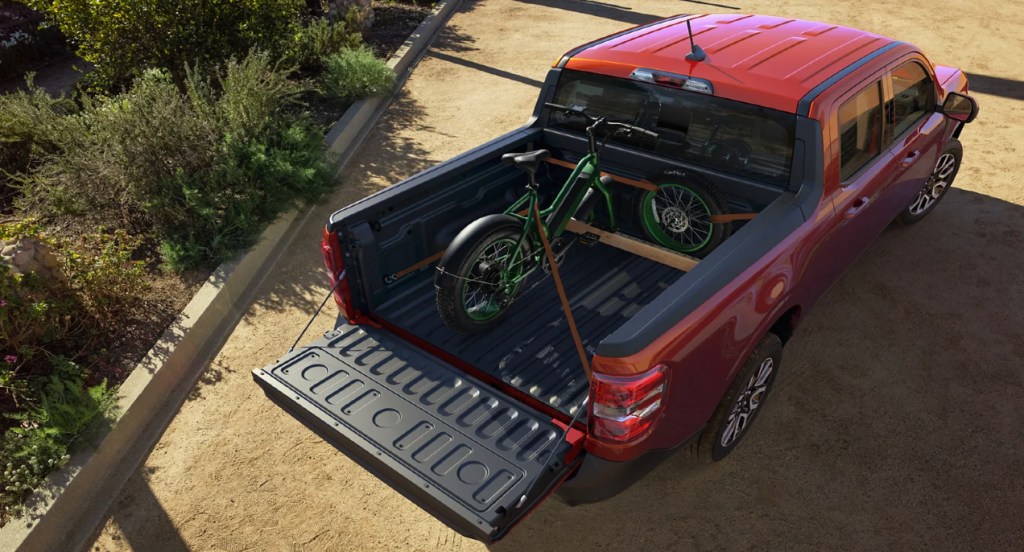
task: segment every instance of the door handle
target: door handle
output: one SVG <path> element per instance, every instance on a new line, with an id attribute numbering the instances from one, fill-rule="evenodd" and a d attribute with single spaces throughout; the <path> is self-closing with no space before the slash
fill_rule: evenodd
<path id="1" fill-rule="evenodd" d="M 865 208 L 870 202 L 870 197 L 864 196 L 855 201 L 851 207 L 847 210 L 845 216 L 847 219 L 851 218 L 855 216 Z"/>
<path id="2" fill-rule="evenodd" d="M 915 150 L 909 154 L 902 160 L 900 164 L 902 168 L 907 168 L 915 162 L 920 155 L 920 150 Z"/>

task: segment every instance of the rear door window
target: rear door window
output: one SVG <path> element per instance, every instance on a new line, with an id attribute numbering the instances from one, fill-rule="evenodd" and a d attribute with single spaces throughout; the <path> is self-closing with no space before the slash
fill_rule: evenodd
<path id="1" fill-rule="evenodd" d="M 875 81 L 840 106 L 838 116 L 838 126 L 840 142 L 840 175 L 842 181 L 846 181 L 871 161 L 878 156 L 881 150 L 883 125 L 882 120 L 881 82 Z"/>

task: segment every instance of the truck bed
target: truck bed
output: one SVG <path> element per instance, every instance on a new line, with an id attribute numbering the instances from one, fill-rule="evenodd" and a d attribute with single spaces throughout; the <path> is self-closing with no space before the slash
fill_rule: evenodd
<path id="1" fill-rule="evenodd" d="M 436 310 L 433 269 L 425 269 L 416 274 L 385 303 L 375 309 L 375 315 L 570 416 L 574 416 L 587 394 L 588 385 L 560 305 L 553 279 L 538 271 L 528 281 L 528 288 L 498 328 L 484 335 L 461 336 L 443 324 Z M 678 270 L 602 244 L 587 247 L 577 243 L 567 254 L 560 271 L 583 342 L 589 354 L 593 355 L 597 344 L 684 274 Z"/>

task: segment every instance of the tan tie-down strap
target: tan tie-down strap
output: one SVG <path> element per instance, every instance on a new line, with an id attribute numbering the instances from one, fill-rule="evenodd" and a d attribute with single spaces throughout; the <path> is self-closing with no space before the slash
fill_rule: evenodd
<path id="1" fill-rule="evenodd" d="M 622 183 L 649 191 L 657 191 L 658 187 L 657 185 L 647 180 L 641 180 L 631 179 L 626 177 L 605 172 L 602 171 L 601 176 L 606 176 L 610 177 L 616 181 Z M 754 219 L 758 213 L 737 213 L 733 214 L 714 215 L 710 218 L 712 223 L 726 223 L 736 221 Z M 571 169 L 575 169 L 576 164 L 566 161 L 548 157 L 545 161 L 551 164 L 562 167 Z"/>
<path id="2" fill-rule="evenodd" d="M 588 357 L 580 336 L 558 269 L 558 265 L 540 218 L 539 211 L 535 203 L 532 214 L 550 266 L 555 284 L 568 325 L 588 381 L 592 381 L 591 368 Z"/>

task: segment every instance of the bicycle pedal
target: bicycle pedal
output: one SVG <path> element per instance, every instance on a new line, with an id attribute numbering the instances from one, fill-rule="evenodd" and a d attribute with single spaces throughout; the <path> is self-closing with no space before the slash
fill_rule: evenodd
<path id="1" fill-rule="evenodd" d="M 578 241 L 581 244 L 587 247 L 591 247 L 596 244 L 600 242 L 600 236 L 591 232 L 587 232 L 579 236 Z"/>

